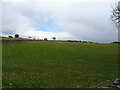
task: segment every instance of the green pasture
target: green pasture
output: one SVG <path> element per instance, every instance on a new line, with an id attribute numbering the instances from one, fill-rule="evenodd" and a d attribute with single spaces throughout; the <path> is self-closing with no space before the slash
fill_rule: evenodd
<path id="1" fill-rule="evenodd" d="M 22 43 L 4 44 L 2 47 L 2 63 L 3 69 L 2 67 L 3 73 L 2 72 L 3 79 L 3 88 L 88 88 L 95 87 L 100 83 L 107 80 L 111 80 L 109 81 L 111 82 L 103 83 L 103 85 L 113 83 L 113 79 L 118 77 L 118 45 L 116 44 L 98 44 L 90 43 L 70 42 L 50 41 L 43 41 L 39 42 L 26 42 Z"/>
<path id="2" fill-rule="evenodd" d="M 0 37 L 0 41 L 1 39 L 4 40 L 26 40 L 28 39 L 20 38 L 10 38 L 4 37 Z"/>

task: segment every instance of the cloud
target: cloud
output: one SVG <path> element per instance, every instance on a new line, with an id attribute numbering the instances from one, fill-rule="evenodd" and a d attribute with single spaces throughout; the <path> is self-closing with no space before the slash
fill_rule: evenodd
<path id="1" fill-rule="evenodd" d="M 80 0 L 54 0 L 35 0 L 37 1 L 31 0 L 22 0 L 20 3 L 19 1 L 15 2 L 14 0 L 11 3 L 7 0 L 4 1 L 2 0 L 3 4 L 2 2 L 3 7 L 2 8 L 3 12 L 0 16 L 3 15 L 3 22 L 1 23 L 0 24 L 3 28 L 2 33 L 4 35 L 12 35 L 18 32 L 21 36 L 26 37 L 30 36 L 34 37 L 38 37 L 42 39 L 46 37 L 50 39 L 51 38 L 55 36 L 58 39 L 68 39 L 85 40 L 99 42 L 111 42 L 117 40 L 117 31 L 110 21 L 111 9 L 111 5 L 113 5 L 115 1 L 111 0 L 111 2 L 104 2 L 99 0 L 95 1 L 91 0 L 88 0 L 92 2 L 89 2 L 86 0 L 83 2 Z"/>
<path id="2" fill-rule="evenodd" d="M 71 38 L 71 35 L 65 32 L 53 32 L 39 31 L 28 31 L 22 34 L 24 37 L 32 36 L 30 37 L 35 38 L 37 39 L 37 38 L 41 39 L 48 38 L 50 40 L 53 38 L 51 37 L 56 37 L 57 39 L 68 40 L 68 38 L 71 39 L 75 37 L 72 36 Z"/>

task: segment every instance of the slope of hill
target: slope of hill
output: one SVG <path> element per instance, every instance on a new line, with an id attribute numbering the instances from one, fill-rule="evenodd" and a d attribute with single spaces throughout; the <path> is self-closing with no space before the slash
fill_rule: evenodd
<path id="1" fill-rule="evenodd" d="M 115 78 L 117 78 L 118 72 L 118 45 L 116 44 L 102 44 L 86 43 L 68 42 L 52 41 L 54 42 L 49 41 L 45 42 L 40 41 L 42 42 L 37 42 L 19 43 L 7 44 L 3 45 L 2 49 L 3 67 L 3 87 L 6 88 L 13 88 L 11 87 L 18 88 L 86 88 L 93 87 L 97 85 L 101 82 Z M 109 82 L 105 84 L 109 84 L 113 82 L 114 81 Z"/>

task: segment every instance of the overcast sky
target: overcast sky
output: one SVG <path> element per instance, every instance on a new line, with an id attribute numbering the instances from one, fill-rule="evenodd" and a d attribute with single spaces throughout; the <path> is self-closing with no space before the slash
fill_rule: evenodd
<path id="1" fill-rule="evenodd" d="M 0 22 L 0 29 L 2 29 L 2 31 L 0 35 L 6 36 L 11 35 L 18 34 L 22 37 L 26 37 L 30 36 L 34 38 L 38 38 L 43 39 L 45 38 L 52 39 L 52 37 L 56 37 L 59 40 L 84 40 L 96 42 L 108 42 L 117 41 L 118 37 L 118 32 L 113 24 L 110 19 L 111 12 L 112 10 L 111 6 L 113 6 L 118 0 L 68 0 L 3 0 L 0 4 L 0 11 L 3 13 L 0 13 L 0 20 L 3 19 Z"/>

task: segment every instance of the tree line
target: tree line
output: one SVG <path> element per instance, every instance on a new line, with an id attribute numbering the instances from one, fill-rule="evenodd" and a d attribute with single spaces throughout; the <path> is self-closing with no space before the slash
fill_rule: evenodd
<path id="1" fill-rule="evenodd" d="M 16 38 L 20 38 L 20 35 L 19 34 L 15 34 L 14 37 L 12 36 L 8 36 L 8 38 Z M 56 37 L 52 37 L 53 40 L 56 40 Z M 30 39 L 33 37 L 29 36 L 27 37 Z M 49 39 L 45 38 L 43 39 L 47 41 Z M 35 38 L 32 39 L 35 40 Z"/>

